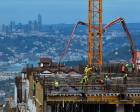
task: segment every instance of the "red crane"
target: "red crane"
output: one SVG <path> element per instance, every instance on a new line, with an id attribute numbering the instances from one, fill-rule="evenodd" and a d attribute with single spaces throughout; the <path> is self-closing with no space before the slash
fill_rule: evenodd
<path id="1" fill-rule="evenodd" d="M 108 30 L 109 30 L 110 27 L 118 23 L 121 23 L 122 26 L 127 35 L 128 40 L 130 45 L 130 47 L 132 58 L 132 63 L 136 65 L 136 59 L 137 61 L 136 57 L 136 53 L 134 44 L 130 33 L 128 29 L 124 19 L 122 18 L 118 18 L 114 20 L 108 24 L 104 27 L 103 32 L 104 32 Z"/>
<path id="2" fill-rule="evenodd" d="M 122 26 L 127 35 L 128 40 L 130 45 L 130 47 L 132 58 L 132 63 L 136 65 L 136 59 L 137 61 L 136 57 L 136 53 L 133 41 L 130 33 L 125 22 L 123 18 L 118 18 L 114 20 L 106 25 L 105 26 L 103 29 L 103 33 L 109 30 L 109 28 L 118 23 L 121 23 Z M 71 35 L 68 42 L 66 47 L 63 53 L 60 58 L 60 63 L 64 58 L 64 57 L 66 54 L 69 48 L 73 38 L 74 38 L 74 36 L 75 32 L 79 25 L 83 25 L 88 26 L 88 24 L 84 22 L 80 21 L 79 22 L 78 21 L 76 25 L 75 25 Z M 98 30 L 98 28 L 93 26 L 92 28 L 95 30 Z"/>

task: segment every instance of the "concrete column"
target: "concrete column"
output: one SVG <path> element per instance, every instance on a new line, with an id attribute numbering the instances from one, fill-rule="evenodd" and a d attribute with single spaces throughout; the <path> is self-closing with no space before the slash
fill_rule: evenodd
<path id="1" fill-rule="evenodd" d="M 14 86 L 14 103 L 16 107 L 17 105 L 17 88 L 15 84 Z"/>
<path id="2" fill-rule="evenodd" d="M 116 112 L 124 112 L 124 104 L 119 104 L 121 105 L 116 105 Z"/>
<path id="3" fill-rule="evenodd" d="M 49 104 L 48 106 L 47 104 L 45 112 L 52 112 L 52 108 Z"/>

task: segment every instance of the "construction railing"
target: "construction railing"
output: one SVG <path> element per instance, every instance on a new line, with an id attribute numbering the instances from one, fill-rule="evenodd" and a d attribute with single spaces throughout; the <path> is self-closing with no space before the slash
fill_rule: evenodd
<path id="1" fill-rule="evenodd" d="M 45 85 L 45 91 L 46 95 L 61 94 L 71 94 L 71 95 L 84 93 L 88 95 L 101 94 L 112 93 L 116 94 L 121 93 L 125 94 L 130 93 L 140 93 L 140 84 L 120 84 L 116 85 L 116 84 L 109 85 L 103 84 L 105 85 L 60 85 L 57 87 L 47 84 L 49 85 Z"/>

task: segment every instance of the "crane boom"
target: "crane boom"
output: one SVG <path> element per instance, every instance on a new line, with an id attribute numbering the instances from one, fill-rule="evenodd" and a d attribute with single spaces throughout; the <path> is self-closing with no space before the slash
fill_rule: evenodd
<path id="1" fill-rule="evenodd" d="M 130 47 L 132 58 L 132 63 L 136 65 L 136 53 L 133 41 L 130 33 L 128 29 L 124 19 L 122 18 L 118 18 L 114 20 L 105 26 L 103 32 L 107 31 L 110 27 L 114 25 L 114 24 L 121 23 L 122 26 L 127 35 L 128 40 L 130 45 Z"/>
<path id="2" fill-rule="evenodd" d="M 133 41 L 130 33 L 128 29 L 124 19 L 122 18 L 118 18 L 114 20 L 106 25 L 105 26 L 103 29 L 103 33 L 109 30 L 109 28 L 118 23 L 121 23 L 122 26 L 127 35 L 128 40 L 130 44 L 130 48 L 132 57 L 132 63 L 135 64 L 136 64 L 136 53 Z M 62 61 L 68 50 L 72 41 L 72 40 L 74 37 L 75 32 L 79 25 L 89 26 L 88 25 L 88 24 L 84 22 L 81 21 L 77 22 L 77 23 L 74 27 L 69 39 L 69 40 L 65 49 L 63 53 L 60 58 L 60 61 Z M 98 31 L 100 29 L 98 27 L 92 26 L 92 30 L 93 29 Z"/>
<path id="3" fill-rule="evenodd" d="M 78 21 L 74 26 L 74 27 L 71 34 L 66 46 L 63 53 L 61 54 L 59 62 L 60 64 L 61 62 L 65 56 L 69 48 L 72 41 L 74 37 L 74 35 L 76 31 L 76 29 L 77 29 L 79 25 L 86 25 L 88 24 L 81 21 Z"/>
<path id="4" fill-rule="evenodd" d="M 74 35 L 76 31 L 76 29 L 77 29 L 79 25 L 88 26 L 88 23 L 82 22 L 83 21 L 78 21 L 74 26 L 74 27 L 68 41 L 63 53 L 60 55 L 60 58 L 59 63 L 61 63 L 61 60 L 62 62 L 67 52 L 74 37 Z M 92 26 L 93 29 L 98 30 L 98 28 L 94 26 Z"/>

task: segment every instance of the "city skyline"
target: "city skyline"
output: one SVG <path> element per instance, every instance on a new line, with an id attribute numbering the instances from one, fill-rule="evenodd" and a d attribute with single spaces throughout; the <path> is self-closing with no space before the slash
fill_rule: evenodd
<path id="1" fill-rule="evenodd" d="M 0 25 L 9 23 L 9 21 L 15 21 L 25 23 L 29 20 L 33 20 L 38 13 L 40 13 L 43 17 L 43 23 L 46 24 L 50 24 L 69 23 L 75 23 L 80 20 L 83 21 L 87 22 L 88 0 L 42 0 L 0 0 L 0 8 L 1 12 L 0 14 L 1 18 L 0 21 Z M 109 0 L 107 1 L 103 1 L 103 18 L 104 18 L 103 22 L 106 23 L 107 23 L 115 18 L 120 17 L 122 17 L 126 19 L 126 22 L 131 23 L 133 23 L 140 22 L 139 17 L 140 19 L 140 17 L 138 14 L 140 9 L 139 6 L 140 1 L 138 0 L 119 0 L 115 1 Z"/>
<path id="2" fill-rule="evenodd" d="M 8 24 L 2 24 L 1 28 L 1 32 L 6 33 L 6 34 L 15 33 L 15 32 L 18 33 L 24 33 L 22 32 L 26 33 L 37 32 L 41 32 L 42 30 L 42 23 L 43 25 L 42 20 L 42 15 L 40 14 L 38 14 L 36 19 L 32 20 L 28 20 L 28 22 L 24 24 L 21 22 L 10 21 L 10 23 Z"/>

